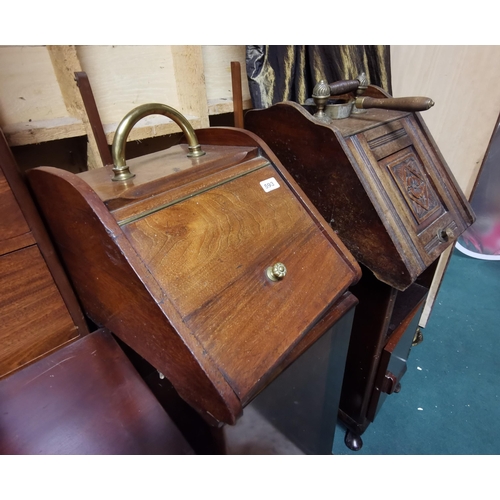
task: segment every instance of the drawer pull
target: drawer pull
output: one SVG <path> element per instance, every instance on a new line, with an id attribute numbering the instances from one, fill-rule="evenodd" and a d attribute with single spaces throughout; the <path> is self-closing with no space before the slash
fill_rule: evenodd
<path id="1" fill-rule="evenodd" d="M 155 114 L 166 116 L 175 122 L 183 131 L 188 143 L 188 157 L 198 157 L 205 154 L 199 143 L 195 132 L 193 128 L 186 118 L 182 114 L 172 107 L 159 103 L 150 103 L 138 106 L 129 112 L 120 122 L 114 136 L 112 147 L 112 154 L 114 164 L 112 170 L 114 174 L 112 181 L 124 181 L 134 177 L 135 174 L 131 173 L 126 163 L 125 150 L 127 139 L 134 125 L 143 118 L 150 115 Z"/>
<path id="2" fill-rule="evenodd" d="M 287 272 L 286 266 L 282 263 L 278 262 L 271 266 L 266 269 L 266 274 L 269 279 L 273 281 L 280 281 L 286 276 Z"/>

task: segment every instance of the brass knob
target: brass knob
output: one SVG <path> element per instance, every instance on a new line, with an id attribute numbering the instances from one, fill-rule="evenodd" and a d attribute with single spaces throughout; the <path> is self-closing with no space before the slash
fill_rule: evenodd
<path id="1" fill-rule="evenodd" d="M 269 279 L 273 281 L 279 281 L 283 279 L 286 275 L 287 274 L 287 270 L 284 264 L 279 262 L 271 266 L 266 269 L 266 274 Z"/>

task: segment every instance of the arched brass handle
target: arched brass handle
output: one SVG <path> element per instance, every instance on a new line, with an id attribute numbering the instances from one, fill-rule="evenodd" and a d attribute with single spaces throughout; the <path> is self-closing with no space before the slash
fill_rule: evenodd
<path id="1" fill-rule="evenodd" d="M 181 113 L 169 106 L 158 103 L 149 103 L 137 107 L 132 110 L 123 118 L 118 126 L 113 140 L 112 149 L 112 153 L 114 165 L 112 170 L 114 171 L 113 181 L 123 181 L 134 177 L 126 163 L 125 150 L 126 142 L 131 130 L 138 121 L 147 116 L 154 114 L 158 114 L 166 116 L 178 124 L 184 133 L 187 139 L 189 152 L 188 156 L 193 157 L 201 156 L 205 154 L 201 149 L 196 135 L 193 128 L 186 118 Z"/>
<path id="2" fill-rule="evenodd" d="M 279 262 L 271 266 L 266 269 L 266 274 L 269 279 L 273 281 L 279 281 L 283 279 L 286 275 L 287 274 L 287 270 L 284 264 Z"/>

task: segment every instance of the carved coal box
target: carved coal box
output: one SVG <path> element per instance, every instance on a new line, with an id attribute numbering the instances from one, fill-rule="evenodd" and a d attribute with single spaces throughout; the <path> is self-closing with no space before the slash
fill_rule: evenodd
<path id="1" fill-rule="evenodd" d="M 131 126 L 146 113 L 135 114 L 126 131 L 112 145 L 116 164 L 76 175 L 60 169 L 42 167 L 29 171 L 29 180 L 86 313 L 95 322 L 108 328 L 168 378 L 183 398 L 210 421 L 233 424 L 245 405 L 357 302 L 346 289 L 361 277 L 358 264 L 266 145 L 251 132 L 230 128 L 213 128 L 195 131 L 169 107 L 159 106 L 152 110 L 174 118 L 184 128 L 186 143 L 124 163 L 124 145 Z"/>
<path id="2" fill-rule="evenodd" d="M 277 104 L 267 109 L 251 111 L 246 115 L 246 127 L 260 136 L 270 147 L 357 259 L 372 271 L 382 281 L 400 290 L 408 288 L 425 269 L 472 224 L 474 218 L 469 205 L 455 181 L 420 115 L 414 112 L 372 108 L 358 114 L 352 113 L 343 119 L 321 121 L 306 108 L 290 101 Z M 370 85 L 365 93 L 383 106 L 395 101 L 376 87 Z"/>

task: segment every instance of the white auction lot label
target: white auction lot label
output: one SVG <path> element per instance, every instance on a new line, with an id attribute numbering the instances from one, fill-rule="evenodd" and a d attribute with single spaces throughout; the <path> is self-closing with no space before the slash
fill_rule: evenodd
<path id="1" fill-rule="evenodd" d="M 265 192 L 269 192 L 273 190 L 278 189 L 280 186 L 274 177 L 273 177 L 271 178 L 270 178 L 260 182 L 260 184 L 264 190 Z"/>

